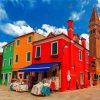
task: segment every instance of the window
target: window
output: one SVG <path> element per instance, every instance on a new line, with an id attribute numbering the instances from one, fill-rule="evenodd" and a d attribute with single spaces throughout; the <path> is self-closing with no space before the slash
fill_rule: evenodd
<path id="1" fill-rule="evenodd" d="M 40 56 L 40 46 L 37 46 L 36 49 L 36 58 L 39 58 Z"/>
<path id="2" fill-rule="evenodd" d="M 31 53 L 29 51 L 26 55 L 26 61 L 30 61 L 30 59 Z"/>
<path id="3" fill-rule="evenodd" d="M 57 55 L 58 53 L 58 42 L 53 42 L 52 45 L 52 55 Z"/>
<path id="4" fill-rule="evenodd" d="M 82 60 L 82 51 L 79 51 L 79 60 Z"/>
<path id="5" fill-rule="evenodd" d="M 3 66 L 6 66 L 6 60 L 4 60 Z"/>
<path id="6" fill-rule="evenodd" d="M 16 46 L 19 46 L 20 42 L 20 40 L 17 40 L 16 42 Z"/>
<path id="7" fill-rule="evenodd" d="M 32 36 L 29 36 L 28 39 L 28 43 L 32 42 Z"/>
<path id="8" fill-rule="evenodd" d="M 16 55 L 15 58 L 15 62 L 18 62 L 18 55 Z"/>
<path id="9" fill-rule="evenodd" d="M 10 57 L 9 61 L 9 65 L 12 65 L 12 59 Z"/>
<path id="10" fill-rule="evenodd" d="M 86 53 L 86 62 L 88 62 L 88 53 Z"/>
<path id="11" fill-rule="evenodd" d="M 12 51 L 12 46 L 10 46 L 10 51 Z"/>

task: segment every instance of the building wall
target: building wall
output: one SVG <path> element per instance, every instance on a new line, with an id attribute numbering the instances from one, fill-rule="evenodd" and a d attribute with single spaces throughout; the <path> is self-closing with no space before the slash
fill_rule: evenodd
<path id="1" fill-rule="evenodd" d="M 2 63 L 2 73 L 8 73 L 8 72 L 12 72 L 12 65 L 10 65 L 10 62 L 9 59 L 12 59 L 12 64 L 13 64 L 13 51 L 14 51 L 14 43 L 13 42 L 7 45 L 3 48 L 3 63 Z M 5 61 L 5 65 L 4 65 L 4 61 Z M 6 60 L 6 61 L 5 60 Z"/>
<path id="2" fill-rule="evenodd" d="M 8 76 L 10 75 L 11 77 L 12 71 L 13 57 L 14 45 L 13 41 L 12 43 L 10 43 L 3 47 L 3 56 L 2 69 L 1 71 L 2 75 L 2 79 L 1 83 L 6 85 L 10 84 L 10 80 L 11 82 L 10 78 L 12 78 Z M 11 60 L 11 65 L 10 62 L 10 58 Z M 5 64 L 4 65 L 4 63 L 5 63 Z"/>
<path id="3" fill-rule="evenodd" d="M 0 72 L 1 74 L 2 62 L 2 53 L 0 53 Z"/>
<path id="4" fill-rule="evenodd" d="M 51 40 L 44 43 L 40 43 L 36 45 L 33 45 L 33 58 L 32 63 L 35 64 L 43 63 L 54 62 L 61 62 L 60 68 L 61 70 L 61 77 L 60 75 L 61 80 L 60 85 L 61 83 L 61 89 L 59 90 L 64 91 L 68 89 L 72 90 L 76 89 L 76 80 L 78 80 L 80 87 L 81 88 L 82 86 L 80 84 L 80 73 L 83 72 L 84 76 L 84 87 L 89 86 L 88 74 L 87 72 L 89 71 L 88 68 L 89 68 L 88 63 L 85 63 L 86 57 L 85 58 L 86 54 L 86 51 L 88 50 L 86 50 L 81 46 L 76 43 L 72 43 L 72 41 L 68 41 L 65 39 L 59 39 L 52 41 L 54 39 L 52 38 Z M 51 57 L 51 43 L 55 41 L 58 41 L 58 57 L 54 58 Z M 36 58 L 35 60 L 36 46 L 41 46 L 41 58 L 37 60 Z M 70 71 L 71 77 L 70 86 L 68 86 L 67 76 L 68 72 L 69 71 Z M 79 53 L 80 49 L 82 52 L 82 61 L 79 60 Z M 86 69 L 87 71 L 86 73 L 85 71 Z"/>
<path id="5" fill-rule="evenodd" d="M 45 37 L 36 33 L 30 33 L 26 35 L 24 35 L 20 37 L 15 38 L 14 43 L 14 53 L 13 66 L 13 71 L 17 71 L 18 69 L 23 68 L 27 66 L 32 64 L 32 43 L 34 41 L 36 41 Z M 26 56 L 27 52 L 31 52 L 30 62 L 29 60 L 27 63 L 26 59 Z M 28 43 L 28 37 L 31 36 L 32 36 L 32 41 L 31 43 Z M 16 42 L 19 38 L 20 42 L 20 45 L 18 46 L 16 46 Z M 19 57 L 18 56 L 18 61 L 16 64 L 15 59 L 15 57 L 17 53 Z"/>

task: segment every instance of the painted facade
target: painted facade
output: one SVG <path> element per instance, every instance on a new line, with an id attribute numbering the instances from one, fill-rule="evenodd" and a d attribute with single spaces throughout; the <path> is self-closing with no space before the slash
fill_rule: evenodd
<path id="1" fill-rule="evenodd" d="M 32 64 L 32 42 L 36 41 L 40 39 L 43 39 L 44 37 L 44 36 L 34 32 L 30 33 L 29 33 L 22 36 L 16 37 L 14 41 L 14 54 L 13 65 L 12 69 L 13 73 L 12 78 L 14 78 L 12 79 L 17 78 L 21 75 L 22 78 L 24 78 L 24 73 L 18 73 L 17 75 L 17 71 L 21 68 L 23 68 L 27 66 Z"/>
<path id="2" fill-rule="evenodd" d="M 12 68 L 13 58 L 14 44 L 13 42 L 12 42 L 8 44 L 3 47 L 3 58 L 2 69 L 2 73 L 1 71 L 2 75 L 2 84 L 9 85 L 11 81 L 12 76 L 11 78 L 12 74 Z"/>
<path id="3" fill-rule="evenodd" d="M 1 73 L 2 65 L 2 53 L 0 53 L 0 85 L 2 82 L 2 77 Z"/>
<path id="4" fill-rule="evenodd" d="M 59 69 L 57 76 L 59 77 L 60 81 L 60 91 L 64 91 L 69 89 L 72 90 L 73 90 L 90 86 L 89 66 L 88 60 L 88 56 L 89 52 L 86 48 L 86 40 L 83 38 L 80 39 L 80 37 L 78 35 L 74 34 L 73 29 L 73 22 L 74 21 L 70 20 L 68 22 L 68 36 L 62 33 L 58 35 L 53 34 L 55 33 L 50 33 L 46 38 L 39 41 L 34 42 L 33 45 L 33 53 L 32 64 L 53 63 L 51 62 L 60 62 Z M 58 44 L 54 44 L 57 48 L 54 49 L 54 51 L 52 51 L 53 45 L 51 44 L 56 43 Z M 71 79 L 70 82 L 67 78 L 67 74 L 68 75 L 70 74 Z M 56 54 L 52 54 L 52 52 L 56 52 Z M 38 52 L 37 49 L 39 49 L 39 53 L 36 52 Z"/>

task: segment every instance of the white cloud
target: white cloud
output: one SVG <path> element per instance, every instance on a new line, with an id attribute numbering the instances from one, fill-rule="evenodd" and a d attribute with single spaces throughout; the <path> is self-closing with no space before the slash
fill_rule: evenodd
<path id="1" fill-rule="evenodd" d="M 49 4 L 50 4 L 51 0 L 43 0 L 41 1 Z"/>
<path id="2" fill-rule="evenodd" d="M 6 42 L 0 42 L 0 52 L 3 52 L 3 48 L 2 47 L 8 43 Z"/>
<path id="3" fill-rule="evenodd" d="M 53 32 L 57 34 L 63 33 L 67 34 L 67 29 L 64 27 L 60 28 L 53 26 L 51 26 L 47 24 L 43 24 L 41 28 L 36 30 L 36 32 L 37 32 L 46 36 L 51 32 Z"/>
<path id="4" fill-rule="evenodd" d="M 97 7 L 100 8 L 100 0 L 97 0 Z"/>
<path id="5" fill-rule="evenodd" d="M 82 33 L 80 37 L 82 37 L 86 39 L 86 48 L 89 49 L 89 35 L 85 33 L 83 33 L 83 35 Z"/>
<path id="6" fill-rule="evenodd" d="M 16 21 L 16 22 L 4 24 L 5 25 L 0 25 L 0 30 L 7 34 L 15 36 L 19 36 L 27 33 L 35 31 L 32 29 L 34 28 L 32 28 L 24 21 Z"/>
<path id="7" fill-rule="evenodd" d="M 8 16 L 6 11 L 1 3 L 0 4 L 0 22 L 6 19 L 8 19 Z"/>
<path id="8" fill-rule="evenodd" d="M 70 17 L 68 18 L 73 20 L 76 21 L 80 20 L 80 19 L 85 12 L 85 10 L 84 10 L 80 12 L 75 12 L 77 11 L 72 12 Z"/>

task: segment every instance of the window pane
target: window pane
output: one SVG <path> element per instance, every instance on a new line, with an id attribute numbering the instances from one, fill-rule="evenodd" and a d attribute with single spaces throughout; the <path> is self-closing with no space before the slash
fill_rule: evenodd
<path id="1" fill-rule="evenodd" d="M 57 43 L 53 43 L 52 46 L 52 54 L 57 54 Z"/>
<path id="2" fill-rule="evenodd" d="M 32 36 L 31 36 L 29 37 L 28 38 L 28 42 L 32 42 Z"/>
<path id="3" fill-rule="evenodd" d="M 40 57 L 40 47 L 37 47 L 37 52 L 36 57 Z"/>
<path id="4" fill-rule="evenodd" d="M 18 62 L 18 55 L 16 55 L 15 63 L 16 62 Z"/>
<path id="5" fill-rule="evenodd" d="M 19 45 L 20 41 L 21 40 L 17 40 L 17 47 Z"/>
<path id="6" fill-rule="evenodd" d="M 30 61 L 30 52 L 28 52 L 27 55 L 27 61 Z"/>

